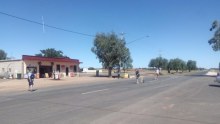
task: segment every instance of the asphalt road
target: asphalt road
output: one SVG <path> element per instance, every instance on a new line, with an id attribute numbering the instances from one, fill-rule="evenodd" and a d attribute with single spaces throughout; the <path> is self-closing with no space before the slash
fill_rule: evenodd
<path id="1" fill-rule="evenodd" d="M 160 77 L 159 80 L 155 80 L 149 77 L 145 77 L 145 83 L 139 85 L 135 83 L 135 79 L 121 79 L 110 82 L 98 82 L 94 84 L 78 85 L 66 86 L 43 89 L 39 89 L 33 92 L 28 92 L 18 95 L 10 95 L 0 96 L 0 123 L 3 124 L 220 124 L 220 84 L 213 82 L 214 78 L 213 77 L 203 76 L 200 74 L 188 76 L 183 76 L 177 75 Z"/>

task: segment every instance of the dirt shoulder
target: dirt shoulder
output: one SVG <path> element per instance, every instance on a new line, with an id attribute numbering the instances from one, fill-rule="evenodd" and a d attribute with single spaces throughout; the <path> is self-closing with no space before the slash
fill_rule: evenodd
<path id="1" fill-rule="evenodd" d="M 71 85 L 76 84 L 94 83 L 95 82 L 111 80 L 117 80 L 113 78 L 101 77 L 73 77 L 71 78 L 64 78 L 60 80 L 56 80 L 49 78 L 35 79 L 34 82 L 34 88 L 37 89 L 50 87 L 55 86 Z M 27 79 L 19 79 L 21 80 L 15 79 L 0 79 L 0 94 L 10 93 L 12 92 L 27 91 L 28 89 L 28 84 Z"/>
<path id="2" fill-rule="evenodd" d="M 99 82 L 106 82 L 112 80 L 118 80 L 117 78 L 99 77 L 65 77 L 67 78 L 63 78 L 60 80 L 55 80 L 51 78 L 47 78 L 35 79 L 34 82 L 34 89 L 38 89 L 50 87 L 59 86 L 71 85 L 78 84 L 85 84 Z M 27 92 L 28 88 L 28 83 L 27 79 L 0 79 L 0 95 L 3 95 L 9 93 L 23 92 Z M 141 71 L 141 76 L 146 77 L 154 77 L 155 75 L 153 71 L 146 71 L 148 72 L 143 71 L 142 73 Z M 135 76 L 130 76 L 130 78 L 135 78 Z M 160 76 L 165 76 L 168 74 L 164 74 Z M 192 72 L 190 73 L 194 73 L 196 72 Z"/>

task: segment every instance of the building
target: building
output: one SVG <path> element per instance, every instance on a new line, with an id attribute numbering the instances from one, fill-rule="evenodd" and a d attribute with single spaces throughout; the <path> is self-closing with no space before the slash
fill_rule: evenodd
<path id="1" fill-rule="evenodd" d="M 22 60 L 18 59 L 19 60 L 0 60 L 0 78 L 10 78 L 14 77 L 12 78 L 17 78 L 18 73 L 20 77 L 22 73 L 23 75 L 24 73 L 24 69 L 22 68 L 23 64 Z"/>
<path id="2" fill-rule="evenodd" d="M 72 77 L 78 72 L 79 72 L 79 65 L 80 63 L 78 59 L 63 58 L 59 58 L 41 57 L 35 56 L 23 55 L 21 60 L 6 60 L 0 61 L 0 74 L 8 77 L 19 78 L 26 78 L 26 75 L 28 71 L 32 71 L 36 74 L 36 78 L 44 78 L 53 77 L 53 75 L 55 72 L 59 72 L 63 77 L 67 76 Z"/>

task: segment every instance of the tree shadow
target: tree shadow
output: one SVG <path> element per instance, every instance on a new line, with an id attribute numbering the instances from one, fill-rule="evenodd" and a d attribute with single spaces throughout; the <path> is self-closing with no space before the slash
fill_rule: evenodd
<path id="1" fill-rule="evenodd" d="M 209 84 L 210 87 L 216 87 L 220 88 L 220 85 L 213 84 Z"/>
<path id="2" fill-rule="evenodd" d="M 216 75 L 207 75 L 199 74 L 196 74 L 192 75 L 183 75 L 186 76 L 199 77 L 216 77 Z"/>
<path id="3" fill-rule="evenodd" d="M 110 77 L 107 75 L 100 75 L 98 76 L 94 75 L 90 77 L 104 78 Z"/>

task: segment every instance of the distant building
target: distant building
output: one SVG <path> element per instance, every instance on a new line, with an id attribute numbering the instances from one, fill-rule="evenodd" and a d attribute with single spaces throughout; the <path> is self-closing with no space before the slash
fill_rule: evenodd
<path id="1" fill-rule="evenodd" d="M 96 73 L 97 70 L 100 72 L 103 72 L 101 71 L 103 70 L 99 69 L 90 70 L 87 68 L 83 68 L 82 71 L 84 73 Z"/>
<path id="2" fill-rule="evenodd" d="M 0 63 L 0 75 L 2 75 L 15 78 L 25 78 L 27 73 L 30 69 L 32 71 L 36 74 L 36 78 L 42 78 L 53 77 L 53 73 L 55 72 L 59 72 L 61 75 L 65 77 L 66 76 L 72 77 L 76 74 L 75 73 L 79 72 L 79 65 L 80 63 L 78 59 L 62 58 L 58 58 L 42 57 L 34 56 L 24 55 L 23 54 L 22 59 L 16 60 L 1 60 Z"/>

